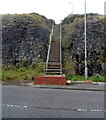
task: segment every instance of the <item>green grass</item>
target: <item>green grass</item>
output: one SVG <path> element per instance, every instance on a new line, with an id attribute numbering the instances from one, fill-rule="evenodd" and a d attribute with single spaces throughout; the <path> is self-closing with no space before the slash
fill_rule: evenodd
<path id="1" fill-rule="evenodd" d="M 16 65 L 17 66 L 4 66 L 3 64 L 2 71 L 2 79 L 3 81 L 16 80 L 33 80 L 34 78 L 34 76 L 43 76 L 45 74 L 44 71 L 44 63 L 42 62 L 38 63 L 40 64 L 34 63 L 32 64 L 28 67 L 22 67 L 22 66 L 20 67 Z M 86 81 L 84 76 L 74 75 L 70 74 L 66 74 L 66 80 L 79 81 Z M 98 74 L 94 75 L 96 76 L 88 77 L 87 81 L 100 82 L 106 82 L 106 80 L 102 75 Z M 48 74 L 51 75 L 56 75 L 54 74 Z"/>
<path id="2" fill-rule="evenodd" d="M 69 74 L 70 75 L 66 75 L 66 79 L 68 80 L 77 81 L 86 81 L 99 82 L 106 82 L 106 79 L 102 76 L 98 74 L 94 75 L 96 76 L 88 77 L 87 81 L 84 76 L 81 76 L 77 75 L 77 76 Z"/>
<path id="3" fill-rule="evenodd" d="M 40 64 L 33 64 L 28 67 L 19 67 L 19 68 L 16 66 L 3 66 L 2 71 L 2 79 L 3 81 L 14 80 L 33 80 L 34 76 L 43 76 L 44 74 L 44 64 L 42 63 L 38 63 Z"/>

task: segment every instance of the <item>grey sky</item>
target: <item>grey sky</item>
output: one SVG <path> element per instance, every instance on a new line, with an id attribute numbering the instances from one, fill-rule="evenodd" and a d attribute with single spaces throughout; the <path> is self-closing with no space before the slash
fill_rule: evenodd
<path id="1" fill-rule="evenodd" d="M 12 13 L 31 13 L 33 12 L 38 13 L 45 16 L 50 19 L 54 19 L 57 23 L 58 22 L 62 19 L 68 15 L 72 13 L 72 5 L 73 7 L 73 13 L 76 14 L 83 14 L 84 12 L 84 0 L 1 0 L 0 12 L 1 14 Z M 87 4 L 87 13 L 95 13 L 104 14 L 104 4 L 105 0 L 86 0 Z"/>

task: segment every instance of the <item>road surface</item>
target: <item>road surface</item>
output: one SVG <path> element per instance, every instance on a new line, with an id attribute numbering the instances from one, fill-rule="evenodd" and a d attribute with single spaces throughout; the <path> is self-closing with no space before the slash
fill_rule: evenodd
<path id="1" fill-rule="evenodd" d="M 3 86 L 3 99 L 2 108 L 3 118 L 104 118 L 104 92 L 102 91 L 90 91 L 72 90 L 52 89 L 36 88 L 21 86 L 12 86 L 7 85 Z"/>

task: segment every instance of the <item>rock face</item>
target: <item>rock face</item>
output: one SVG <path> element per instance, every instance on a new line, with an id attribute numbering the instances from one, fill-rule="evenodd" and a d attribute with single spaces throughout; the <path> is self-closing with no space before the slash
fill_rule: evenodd
<path id="1" fill-rule="evenodd" d="M 71 60 L 75 63 L 75 68 L 76 74 L 83 75 L 84 75 L 84 61 L 85 51 L 84 34 L 84 21 L 83 16 L 75 15 L 77 16 L 75 16 L 68 18 L 67 18 L 63 21 L 62 30 L 64 36 L 63 37 L 63 48 L 65 53 L 66 53 L 66 48 L 69 56 Z M 104 29 L 103 31 L 104 26 L 103 22 L 104 20 L 103 16 L 90 14 L 88 15 L 87 16 L 87 54 L 88 70 L 89 76 L 92 76 L 94 74 L 101 73 L 104 69 L 104 61 L 106 57 L 105 54 L 104 36 Z M 64 56 L 65 58 L 65 55 Z"/>
<path id="2" fill-rule="evenodd" d="M 9 15 L 3 15 L 2 20 L 3 18 L 3 23 L 2 21 L 3 26 L 3 30 L 2 39 L 3 37 L 2 44 L 2 48 L 3 64 L 5 64 L 14 65 L 18 63 L 23 62 L 26 64 L 24 65 L 29 65 L 34 62 L 35 63 L 40 61 L 41 60 L 45 61 L 46 59 L 47 48 L 49 37 L 50 31 L 52 26 L 53 20 L 49 20 L 43 16 L 33 13 L 31 14 L 23 14 L 19 15 L 19 14 L 12 15 L 8 14 Z M 67 71 L 68 73 L 71 68 L 71 72 L 75 73 L 79 75 L 84 75 L 84 23 L 84 16 L 82 15 L 75 15 L 67 17 L 63 20 L 62 25 L 62 34 L 63 58 L 64 68 L 68 70 Z M 104 69 L 104 65 L 106 57 L 105 53 L 104 36 L 104 17 L 100 15 L 89 14 L 88 16 L 87 14 L 87 59 L 89 76 L 93 75 L 94 74 L 101 73 Z"/>
<path id="3" fill-rule="evenodd" d="M 3 38 L 2 43 L 3 59 L 3 63 L 6 64 L 14 65 L 18 63 L 23 61 L 26 62 L 26 65 L 30 65 L 33 62 L 37 62 L 40 60 L 44 60 L 44 62 L 46 58 L 47 44 L 49 39 L 49 35 L 51 28 L 51 27 L 53 20 L 49 20 L 43 16 L 41 16 L 37 14 L 33 13 L 33 14 L 9 15 L 3 15 L 2 20 L 3 28 L 3 32 L 2 36 Z"/>

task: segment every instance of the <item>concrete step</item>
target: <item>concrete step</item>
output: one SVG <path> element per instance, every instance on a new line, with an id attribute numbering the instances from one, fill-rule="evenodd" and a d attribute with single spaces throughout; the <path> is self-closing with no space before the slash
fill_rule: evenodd
<path id="1" fill-rule="evenodd" d="M 55 74 L 60 75 L 61 73 L 62 72 L 54 71 L 47 71 L 47 74 Z"/>
<path id="2" fill-rule="evenodd" d="M 56 50 L 54 49 L 59 50 L 60 47 L 58 46 L 51 46 L 51 51 L 53 49 L 54 50 Z M 52 47 L 53 47 L 54 48 L 52 48 Z"/>
<path id="3" fill-rule="evenodd" d="M 59 61 L 60 63 L 60 58 L 50 58 L 49 61 L 54 60 L 59 60 L 58 63 Z"/>
<path id="4" fill-rule="evenodd" d="M 57 44 L 50 44 L 52 45 L 50 46 L 59 47 L 59 45 Z"/>
<path id="5" fill-rule="evenodd" d="M 53 44 L 55 45 L 51 45 L 51 47 L 58 48 L 61 48 L 59 47 L 61 46 L 57 45 Z M 53 48 L 51 48 L 51 49 L 52 49 Z"/>
<path id="6" fill-rule="evenodd" d="M 60 57 L 52 57 L 52 55 L 49 59 L 49 60 L 52 59 L 58 59 L 59 61 Z"/>
<path id="7" fill-rule="evenodd" d="M 51 49 L 51 51 L 56 51 L 60 52 L 59 48 L 55 48 Z"/>
<path id="8" fill-rule="evenodd" d="M 60 69 L 60 66 L 48 66 L 48 69 Z"/>
<path id="9" fill-rule="evenodd" d="M 59 46 L 55 45 L 51 45 L 51 49 L 54 49 L 55 47 L 55 49 L 60 48 Z M 52 48 L 52 47 L 53 47 L 54 48 Z"/>
<path id="10" fill-rule="evenodd" d="M 56 52 L 60 53 L 59 49 L 51 49 L 50 53 L 51 52 Z"/>
<path id="11" fill-rule="evenodd" d="M 59 72 L 63 69 L 45 69 L 45 71 L 50 72 Z"/>
<path id="12" fill-rule="evenodd" d="M 51 55 L 49 59 L 49 60 L 52 59 L 60 59 L 60 57 L 55 57 Z"/>
<path id="13" fill-rule="evenodd" d="M 59 47 L 57 48 L 61 47 L 57 44 L 52 44 L 50 45 L 56 47 L 54 48 Z"/>
<path id="14" fill-rule="evenodd" d="M 60 64 L 48 64 L 48 67 L 52 67 L 52 66 L 56 67 L 60 67 Z"/>
<path id="15" fill-rule="evenodd" d="M 50 53 L 50 57 L 60 57 L 60 55 L 56 53 L 52 53 L 51 55 Z"/>
<path id="16" fill-rule="evenodd" d="M 53 39 L 52 43 L 60 43 L 58 41 L 54 40 Z"/>
<path id="17" fill-rule="evenodd" d="M 60 65 L 50 65 L 49 64 L 48 69 L 50 68 L 51 70 L 52 68 L 56 69 L 60 69 Z"/>
<path id="18" fill-rule="evenodd" d="M 52 55 L 54 56 L 50 55 L 50 58 L 48 59 L 52 58 L 52 59 L 54 58 L 57 59 L 55 58 L 60 59 L 60 56 L 56 56 Z"/>
<path id="19" fill-rule="evenodd" d="M 54 42 L 54 41 L 50 43 L 53 45 L 59 45 L 61 43 L 57 42 Z"/>
<path id="20" fill-rule="evenodd" d="M 59 44 L 51 44 L 51 46 L 55 46 L 54 47 L 56 46 L 59 47 Z"/>
<path id="21" fill-rule="evenodd" d="M 54 57 L 60 57 L 60 55 L 56 54 L 50 54 L 50 58 L 51 56 Z"/>
<path id="22" fill-rule="evenodd" d="M 60 65 L 60 62 L 48 62 L 48 65 Z"/>
<path id="23" fill-rule="evenodd" d="M 50 53 L 50 57 L 51 55 L 54 56 L 60 56 L 58 51 L 53 51 L 51 52 Z"/>
<path id="24" fill-rule="evenodd" d="M 53 60 L 49 60 L 49 62 L 60 62 L 60 58 L 59 60 L 55 60 L 51 59 Z"/>
<path id="25" fill-rule="evenodd" d="M 48 70 L 49 68 L 52 69 L 53 68 L 60 69 L 60 65 L 53 64 L 55 65 L 52 64 L 50 65 L 48 65 Z"/>
<path id="26" fill-rule="evenodd" d="M 56 51 L 51 51 L 50 54 L 50 56 L 55 56 L 53 57 L 58 56 L 59 57 L 60 56 L 60 52 Z"/>
<path id="27" fill-rule="evenodd" d="M 49 62 L 60 62 L 60 59 L 50 59 Z"/>
<path id="28" fill-rule="evenodd" d="M 56 58 L 60 59 L 60 56 L 56 55 L 58 56 L 50 55 L 49 59 L 52 58 Z"/>
<path id="29" fill-rule="evenodd" d="M 51 52 L 56 52 L 60 53 L 60 50 L 58 49 L 51 49 Z"/>

